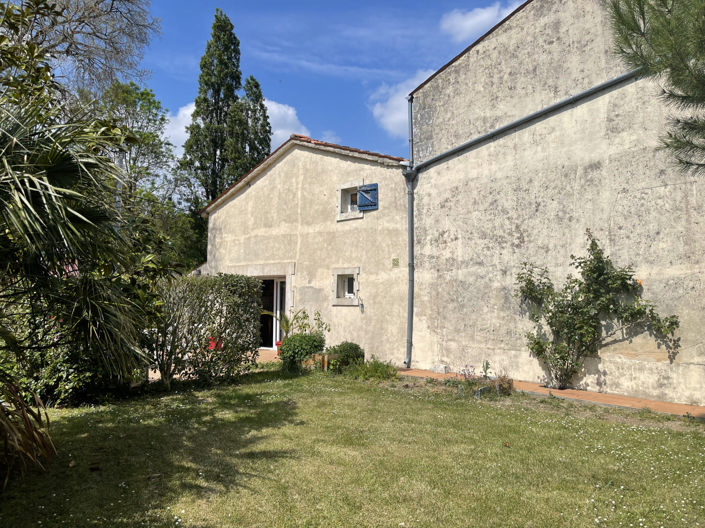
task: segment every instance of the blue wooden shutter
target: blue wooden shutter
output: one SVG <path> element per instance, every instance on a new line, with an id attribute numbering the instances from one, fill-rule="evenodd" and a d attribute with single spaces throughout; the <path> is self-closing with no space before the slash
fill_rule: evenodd
<path id="1" fill-rule="evenodd" d="M 378 210 L 378 184 L 369 184 L 358 187 L 358 210 L 363 211 Z"/>

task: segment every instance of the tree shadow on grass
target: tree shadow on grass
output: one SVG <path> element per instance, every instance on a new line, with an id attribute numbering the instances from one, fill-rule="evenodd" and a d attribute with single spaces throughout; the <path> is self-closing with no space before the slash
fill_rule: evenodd
<path id="1" fill-rule="evenodd" d="M 297 422 L 297 405 L 286 398 L 270 394 L 265 398 L 255 393 L 242 391 L 237 387 L 221 387 L 210 391 L 182 393 L 148 397 L 96 409 L 78 409 L 54 419 L 50 429 L 59 453 L 46 473 L 32 472 L 10 484 L 0 497 L 0 526 L 105 526 L 118 527 L 178 525 L 180 513 L 165 510 L 185 495 L 188 501 L 208 500 L 235 488 L 247 488 L 251 480 L 271 478 L 258 470 L 263 459 L 276 460 L 295 456 L 295 450 L 258 448 L 268 437 L 268 430 Z"/>
<path id="2" fill-rule="evenodd" d="M 237 377 L 224 382 L 225 385 L 230 387 L 242 385 L 252 385 L 279 380 L 279 381 L 297 378 L 308 375 L 313 371 L 305 370 L 298 372 L 289 372 L 278 368 L 274 369 L 259 369 L 255 369 L 241 374 Z M 206 390 L 218 386 L 218 380 L 214 383 L 210 380 L 187 379 L 183 380 L 176 379 L 172 380 L 171 389 L 167 389 L 161 380 L 157 379 L 150 382 L 133 388 L 136 394 L 159 394 L 163 395 L 181 391 Z"/>

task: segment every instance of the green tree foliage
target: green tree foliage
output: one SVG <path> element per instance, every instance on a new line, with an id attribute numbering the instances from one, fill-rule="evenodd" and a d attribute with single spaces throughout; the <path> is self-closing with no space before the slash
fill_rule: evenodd
<path id="1" fill-rule="evenodd" d="M 84 121 L 67 123 L 55 120 L 57 108 L 39 96 L 16 102 L 14 94 L 0 96 L 0 154 L 3 163 L 0 172 L 0 343 L 0 368 L 5 391 L 18 386 L 18 369 L 24 369 L 30 355 L 69 343 L 113 372 L 128 373 L 138 356 L 135 346 L 136 329 L 128 301 L 120 288 L 121 280 L 110 263 L 119 260 L 121 243 L 115 234 L 116 213 L 106 198 L 115 199 L 108 182 L 118 173 L 101 153 L 113 140 L 110 132 L 97 124 Z M 16 421 L 18 413 L 0 409 L 0 433 L 5 434 L 20 426 Z M 5 443 L 5 459 L 36 460 L 28 451 L 7 453 L 20 445 Z M 34 422 L 28 418 L 21 425 L 27 432 Z M 39 439 L 38 434 L 26 432 L 30 437 Z"/>
<path id="2" fill-rule="evenodd" d="M 0 160 L 0 381 L 6 404 L 0 406 L 0 437 L 4 451 L 3 461 L 10 467 L 17 461 L 38 462 L 38 453 L 48 455 L 46 434 L 42 427 L 41 412 L 22 405 L 17 395 L 24 391 L 20 376 L 32 376 L 33 364 L 43 364 L 59 348 L 66 347 L 111 376 L 126 378 L 146 359 L 138 348 L 139 299 L 146 294 L 135 274 L 136 269 L 148 276 L 150 267 L 145 261 L 141 266 L 131 258 L 130 245 L 120 228 L 121 219 L 116 208 L 115 189 L 121 174 L 108 155 L 127 139 L 122 131 L 92 117 L 91 112 L 66 108 L 61 87 L 53 80 L 47 50 L 33 40 L 33 25 L 57 15 L 47 1 L 35 0 L 16 5 L 0 4 Z M 20 432 L 24 440 L 13 441 Z"/>
<path id="3" fill-rule="evenodd" d="M 237 95 L 242 88 L 239 41 L 233 31 L 234 27 L 228 17 L 218 8 L 212 28 L 212 34 L 200 63 L 199 88 L 191 123 L 187 128 L 189 136 L 184 146 L 183 165 L 199 184 L 199 193 L 194 202 L 199 202 L 198 208 L 214 199 L 268 155 L 270 151 L 270 136 L 271 132 L 260 86 L 252 76 L 245 81 L 244 97 Z"/>
<path id="4" fill-rule="evenodd" d="M 258 82 L 254 77 L 250 76 L 245 80 L 244 94 L 230 110 L 229 115 L 229 130 L 232 135 L 227 138 L 225 148 L 233 164 L 231 172 L 236 180 L 240 178 L 270 154 L 271 146 L 271 130 L 261 88 Z"/>
<path id="5" fill-rule="evenodd" d="M 192 269 L 203 261 L 198 239 L 194 230 L 195 223 L 192 215 L 181 206 L 181 195 L 180 180 L 171 143 L 165 137 L 165 129 L 168 122 L 167 111 L 156 98 L 151 90 L 139 87 L 135 82 L 123 83 L 115 81 L 102 95 L 95 111 L 99 115 L 129 133 L 130 141 L 123 142 L 113 154 L 113 158 L 123 170 L 124 176 L 118 191 L 122 215 L 134 243 L 135 251 L 158 256 L 165 268 L 176 267 L 185 270 Z"/>
<path id="6" fill-rule="evenodd" d="M 67 123 L 55 120 L 58 109 L 33 99 L 20 106 L 8 104 L 0 105 L 0 149 L 3 165 L 0 175 L 0 221 L 3 227 L 0 237 L 0 261 L 3 277 L 2 292 L 5 314 L 15 321 L 25 312 L 30 331 L 15 340 L 6 334 L 5 345 L 11 350 L 23 346 L 41 346 L 32 342 L 43 339 L 46 332 L 53 332 L 61 325 L 69 324 L 70 332 L 57 332 L 60 340 L 83 341 L 86 349 L 103 355 L 102 360 L 117 372 L 126 370 L 124 351 L 133 347 L 135 329 L 130 320 L 130 303 L 121 295 L 122 284 L 116 266 L 125 263 L 125 241 L 114 229 L 119 221 L 115 207 L 114 183 L 121 175 L 106 155 L 119 139 L 114 132 L 95 122 L 86 121 L 87 116 L 76 116 L 74 121 Z M 53 323 L 47 320 L 48 313 L 55 315 Z"/>
<path id="7" fill-rule="evenodd" d="M 656 313 L 654 305 L 641 297 L 642 287 L 630 267 L 617 268 L 599 246 L 597 239 L 588 231 L 588 257 L 571 256 L 572 264 L 579 272 L 579 277 L 568 276 L 562 289 L 555 288 L 546 269 L 525 263 L 516 280 L 516 293 L 527 310 L 529 318 L 536 326 L 536 331 L 526 334 L 529 351 L 547 368 L 550 387 L 565 388 L 582 367 L 585 358 L 597 356 L 600 345 L 608 339 L 617 336 L 626 340 L 648 330 L 667 350 L 671 360 L 675 357 L 680 341 L 673 336 L 680 324 L 677 316 L 661 317 Z"/>
<path id="8" fill-rule="evenodd" d="M 230 183 L 231 162 L 225 147 L 228 138 L 230 109 L 237 103 L 238 97 L 236 92 L 241 88 L 241 81 L 239 41 L 233 31 L 234 27 L 226 15 L 217 8 L 212 29 L 212 38 L 207 43 L 205 52 L 200 62 L 199 89 L 192 118 L 192 124 L 186 128 L 190 135 L 184 146 L 184 161 L 189 170 L 193 173 L 203 189 L 205 201 L 210 201 L 220 194 Z"/>
<path id="9" fill-rule="evenodd" d="M 196 232 L 202 225 L 196 222 L 193 215 L 176 204 L 175 200 L 167 198 L 160 191 L 144 190 L 139 192 L 136 208 L 132 216 L 136 225 L 129 227 L 133 232 L 134 244 L 143 246 L 143 251 L 158 256 L 164 265 L 168 265 L 183 272 L 191 270 L 203 263 L 207 232 Z"/>
<path id="10" fill-rule="evenodd" d="M 56 93 L 60 86 L 55 82 L 45 49 L 29 38 L 39 22 L 48 23 L 60 15 L 59 11 L 45 0 L 35 0 L 27 3 L 23 6 L 11 3 L 0 2 L 0 19 L 2 30 L 0 37 L 0 87 L 3 91 L 3 96 L 17 104 L 28 97 L 43 95 L 47 92 Z"/>
<path id="11" fill-rule="evenodd" d="M 616 50 L 626 64 L 633 68 L 641 70 L 641 76 L 656 78 L 662 86 L 663 99 L 677 111 L 671 119 L 668 132 L 662 139 L 664 148 L 671 150 L 677 161 L 684 167 L 700 171 L 705 169 L 705 64 L 705 0 L 609 0 L 609 4 Z"/>
<path id="12" fill-rule="evenodd" d="M 246 117 L 247 128 L 247 133 L 242 141 L 245 146 L 246 154 L 249 161 L 248 166 L 245 170 L 248 171 L 267 157 L 271 151 L 271 140 L 272 130 L 270 125 L 264 98 L 259 82 L 253 76 L 249 76 L 245 81 L 244 90 L 244 107 L 242 112 Z"/>
<path id="13" fill-rule="evenodd" d="M 173 147 L 164 135 L 168 120 L 167 111 L 156 98 L 152 90 L 139 87 L 135 82 L 123 83 L 116 81 L 101 95 L 99 113 L 133 135 L 133 141 L 123 144 L 116 156 L 118 163 L 122 165 L 125 175 L 121 191 L 123 203 L 130 207 L 135 201 L 138 188 L 147 189 L 160 194 L 163 199 L 171 199 L 174 191 L 168 177 L 174 165 Z"/>

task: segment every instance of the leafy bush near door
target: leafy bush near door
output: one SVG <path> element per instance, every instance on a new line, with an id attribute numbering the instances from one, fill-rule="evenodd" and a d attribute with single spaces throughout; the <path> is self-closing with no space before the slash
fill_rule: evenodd
<path id="1" fill-rule="evenodd" d="M 300 333 L 291 335 L 282 342 L 280 348 L 280 356 L 282 363 L 282 369 L 289 372 L 296 372 L 300 370 L 302 362 L 315 354 L 319 354 L 323 352 L 325 345 L 325 339 L 322 333 L 317 332 L 311 333 Z"/>
<path id="2" fill-rule="evenodd" d="M 312 321 L 306 309 L 304 308 L 297 309 L 291 308 L 289 316 L 284 312 L 277 314 L 267 310 L 263 310 L 261 314 L 272 316 L 279 322 L 280 328 L 283 334 L 283 341 L 293 334 L 302 333 L 322 333 L 330 331 L 330 325 L 322 320 L 321 315 L 319 311 L 314 312 Z"/>
<path id="3" fill-rule="evenodd" d="M 144 333 L 143 345 L 154 360 L 163 382 L 169 387 L 174 376 L 206 380 L 233 377 L 250 367 L 256 360 L 259 342 L 261 303 L 261 281 L 249 276 L 219 274 L 215 276 L 190 276 L 162 282 L 159 286 L 161 309 Z"/>

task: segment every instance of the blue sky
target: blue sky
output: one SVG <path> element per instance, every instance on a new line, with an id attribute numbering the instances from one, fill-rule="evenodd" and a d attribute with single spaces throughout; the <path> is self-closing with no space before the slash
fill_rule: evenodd
<path id="1" fill-rule="evenodd" d="M 240 44 L 242 79 L 251 74 L 261 83 L 273 130 L 273 150 L 294 132 L 317 139 L 391 155 L 408 157 L 406 94 L 521 4 L 524 0 L 432 0 L 335 2 L 314 0 L 287 1 L 181 0 L 152 0 L 151 12 L 162 21 L 162 35 L 154 39 L 143 60 L 143 66 L 153 73 L 145 83 L 170 112 L 169 134 L 175 146 L 182 144 L 198 86 L 199 62 L 209 38 L 216 8 L 220 8 L 231 20 Z"/>

